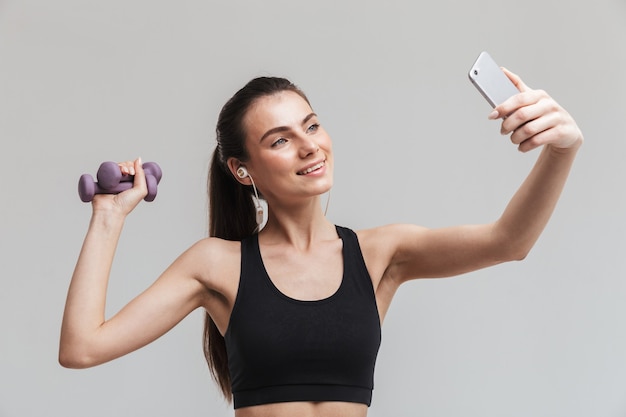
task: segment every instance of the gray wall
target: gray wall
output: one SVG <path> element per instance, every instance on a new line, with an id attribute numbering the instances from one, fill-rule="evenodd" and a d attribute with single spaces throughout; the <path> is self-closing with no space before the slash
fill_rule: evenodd
<path id="1" fill-rule="evenodd" d="M 57 365 L 58 336 L 66 289 L 90 217 L 90 206 L 79 201 L 75 188 L 79 174 L 95 171 L 100 161 L 142 158 L 159 162 L 165 173 L 156 202 L 140 205 L 127 221 L 111 279 L 108 309 L 113 312 L 148 285 L 183 250 L 206 234 L 205 179 L 218 109 L 233 92 L 255 75 L 287 75 L 306 90 L 334 141 L 337 168 L 329 218 L 356 229 L 394 222 L 411 222 L 433 227 L 495 220 L 539 153 L 519 154 L 487 119 L 490 109 L 467 80 L 466 71 L 481 50 L 489 50 L 499 63 L 519 73 L 529 85 L 547 90 L 576 117 L 587 139 L 554 217 L 528 259 L 451 279 L 413 282 L 400 289 L 385 323 L 371 416 L 626 416 L 626 223 L 624 122 L 626 114 L 626 2 L 618 0 L 570 3 L 554 0 L 452 2 L 370 1 L 156 1 L 0 0 L 0 128 L 2 163 L 0 329 L 0 417 L 57 415 L 70 416 L 230 416 L 233 410 L 219 398 L 201 354 L 201 313 L 196 312 L 154 344 L 109 364 L 87 370 L 66 370 Z"/>

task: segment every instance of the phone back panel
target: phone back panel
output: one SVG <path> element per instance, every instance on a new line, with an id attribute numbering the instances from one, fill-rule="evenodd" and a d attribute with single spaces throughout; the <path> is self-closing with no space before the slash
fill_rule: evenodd
<path id="1" fill-rule="evenodd" d="M 471 81 L 483 96 L 489 103 L 493 107 L 497 106 L 515 94 L 520 92 L 486 51 L 482 52 L 473 65 L 468 74 Z"/>

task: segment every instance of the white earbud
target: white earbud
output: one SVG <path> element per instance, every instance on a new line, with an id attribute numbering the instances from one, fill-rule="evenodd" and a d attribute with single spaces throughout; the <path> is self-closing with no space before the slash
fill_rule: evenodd
<path id="1" fill-rule="evenodd" d="M 238 177 L 242 179 L 248 177 L 249 175 L 246 168 L 244 167 L 239 167 L 236 172 Z"/>
<path id="2" fill-rule="evenodd" d="M 256 187 L 254 181 L 247 171 L 246 167 L 240 166 L 236 172 L 237 176 L 241 179 L 248 177 L 250 178 L 252 184 L 255 197 L 254 201 L 256 209 L 256 222 L 259 227 L 263 223 L 263 219 L 264 215 L 262 205 L 261 207 L 260 201 Z"/>

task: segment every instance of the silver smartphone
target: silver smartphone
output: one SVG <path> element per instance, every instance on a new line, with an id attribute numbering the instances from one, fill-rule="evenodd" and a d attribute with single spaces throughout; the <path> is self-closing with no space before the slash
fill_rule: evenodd
<path id="1" fill-rule="evenodd" d="M 473 84 L 493 108 L 519 92 L 515 86 L 487 52 L 482 52 L 472 66 L 469 72 L 469 78 Z"/>

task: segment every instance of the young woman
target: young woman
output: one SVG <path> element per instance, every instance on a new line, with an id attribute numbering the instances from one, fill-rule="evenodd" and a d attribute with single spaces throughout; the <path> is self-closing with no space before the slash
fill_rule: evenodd
<path id="1" fill-rule="evenodd" d="M 534 168 L 495 223 L 433 230 L 414 225 L 390 225 L 355 232 L 328 222 L 322 210 L 319 197 L 332 187 L 334 162 L 331 139 L 303 93 L 286 79 L 265 77 L 252 80 L 226 103 L 217 122 L 217 141 L 210 172 L 210 236 L 189 248 L 146 290 L 107 321 L 104 316 L 106 291 L 115 249 L 126 217 L 147 193 L 141 161 L 120 163 L 121 172 L 135 175 L 134 188 L 117 195 L 99 195 L 94 198 L 92 219 L 70 285 L 63 322 L 59 358 L 63 367 L 86 368 L 120 357 L 157 339 L 196 308 L 206 309 L 205 351 L 212 372 L 226 398 L 233 399 L 236 417 L 283 416 L 365 416 L 371 400 L 374 366 L 380 342 L 380 328 L 395 293 L 402 283 L 416 278 L 452 276 L 507 261 L 523 259 L 534 244 L 553 211 L 583 137 L 573 118 L 546 93 L 528 88 L 515 74 L 506 73 L 521 92 L 496 108 L 489 118 L 502 120 L 501 129 L 522 152 L 543 147 Z M 260 229 L 258 222 L 259 196 L 267 202 L 266 224 Z"/>

